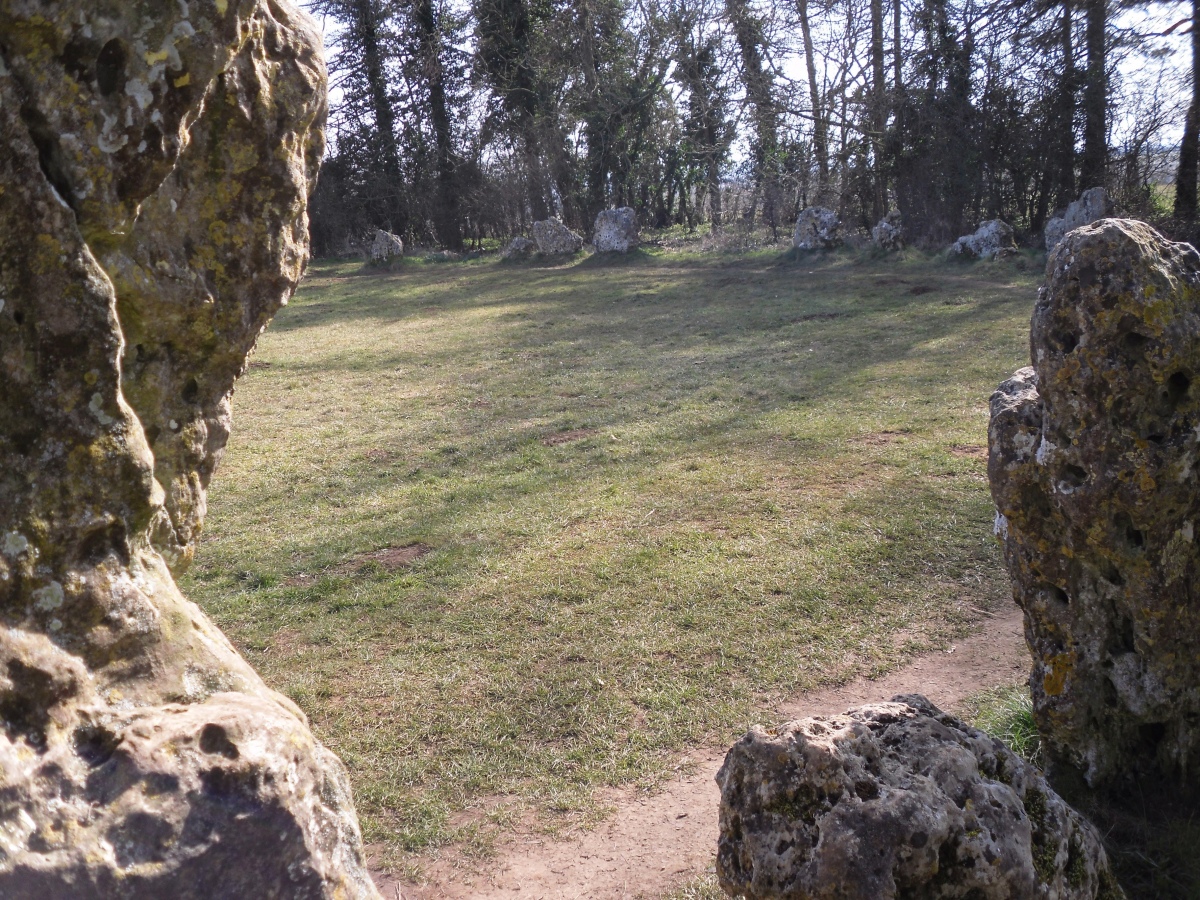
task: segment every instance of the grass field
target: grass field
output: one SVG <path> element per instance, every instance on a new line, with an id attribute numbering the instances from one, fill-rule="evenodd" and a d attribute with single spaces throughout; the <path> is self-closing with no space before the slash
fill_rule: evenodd
<path id="1" fill-rule="evenodd" d="M 514 817 L 532 815 L 548 828 L 599 814 L 598 787 L 656 783 L 690 746 L 728 742 L 787 694 L 890 667 L 962 633 L 1009 590 L 991 533 L 992 509 L 984 472 L 988 395 L 1027 358 L 1028 322 L 1041 269 L 1036 259 L 966 266 L 911 256 L 885 260 L 852 253 L 819 258 L 648 251 L 614 263 L 588 258 L 552 265 L 511 266 L 490 260 L 406 264 L 395 272 L 363 274 L 359 264 L 319 263 L 263 339 L 235 396 L 235 432 L 211 491 L 207 531 L 184 589 L 212 614 L 269 683 L 296 700 L 351 771 L 366 838 L 383 865 L 402 868 L 436 845 L 486 849 L 489 834 Z"/>

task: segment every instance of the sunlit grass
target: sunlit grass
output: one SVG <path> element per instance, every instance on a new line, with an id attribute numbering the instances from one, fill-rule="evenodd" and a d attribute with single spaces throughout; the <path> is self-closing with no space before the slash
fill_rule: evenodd
<path id="1" fill-rule="evenodd" d="M 212 488 L 207 531 L 185 589 L 211 613 L 263 675 L 307 710 L 318 734 L 349 764 L 365 834 L 387 864 L 445 842 L 479 842 L 508 815 L 531 809 L 547 824 L 594 814 L 596 789 L 608 784 L 655 784 L 679 747 L 728 742 L 786 694 L 888 669 L 963 632 L 1009 590 L 990 531 L 992 514 L 982 459 L 990 391 L 1027 359 L 1027 331 L 1037 278 L 1036 264 L 950 265 L 917 257 L 710 255 L 655 250 L 616 263 L 587 258 L 560 266 L 499 264 L 489 260 L 407 264 L 391 273 L 361 275 L 358 264 L 319 264 L 262 340 L 236 395 L 234 435 Z M 420 543 L 432 551 L 395 572 L 361 554 Z"/>

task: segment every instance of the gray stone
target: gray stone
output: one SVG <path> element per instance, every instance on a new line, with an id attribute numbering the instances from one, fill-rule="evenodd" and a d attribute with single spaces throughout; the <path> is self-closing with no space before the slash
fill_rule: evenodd
<path id="1" fill-rule="evenodd" d="M 989 736 L 945 714 L 920 696 L 904 696 L 836 716 L 812 718 L 788 724 L 771 734 L 757 727 L 731 748 L 717 777 L 721 792 L 716 875 L 726 893 L 751 900 L 890 900 L 894 898 L 1006 900 L 1090 900 L 1122 898 L 1097 832 L 1050 788 L 1041 772 Z"/>
<path id="2" fill-rule="evenodd" d="M 960 237 L 950 248 L 951 255 L 974 259 L 988 260 L 1009 255 L 1016 252 L 1013 229 L 1006 223 L 1001 220 L 990 220 L 985 222 L 971 235 Z"/>
<path id="3" fill-rule="evenodd" d="M 635 211 L 630 206 L 616 209 L 600 211 L 595 221 L 593 244 L 596 253 L 626 253 L 638 246 L 639 242 L 638 224 Z"/>
<path id="4" fill-rule="evenodd" d="M 1052 218 L 1046 225 L 1044 231 L 1047 251 L 1053 251 L 1068 232 L 1103 218 L 1109 217 L 1111 206 L 1107 193 L 1103 187 L 1097 187 L 1085 191 L 1078 200 L 1069 204 L 1063 216 Z"/>
<path id="5" fill-rule="evenodd" d="M 399 236 L 383 230 L 377 229 L 370 247 L 370 258 L 373 263 L 387 263 L 394 259 L 402 258 L 404 254 L 404 245 L 402 240 Z"/>
<path id="6" fill-rule="evenodd" d="M 533 223 L 531 231 L 539 253 L 549 255 L 573 254 L 582 249 L 584 242 L 583 238 L 563 225 L 558 219 L 552 218 L 547 220 Z"/>
<path id="7" fill-rule="evenodd" d="M 1031 685 L 1037 723 L 1052 764 L 1078 769 L 1095 788 L 1138 776 L 1200 786 L 1200 611 L 1196 592 L 1200 579 L 1198 462 L 1200 451 L 1200 254 L 1189 245 L 1170 243 L 1145 223 L 1107 218 L 1068 233 L 1048 261 L 1047 278 L 1032 315 L 1032 367 L 1020 370 L 991 397 L 989 474 L 1014 595 L 1025 612 L 1025 631 L 1034 657 Z"/>
<path id="8" fill-rule="evenodd" d="M 501 252 L 501 258 L 506 260 L 511 259 L 518 260 L 527 259 L 537 251 L 537 244 L 531 239 L 521 236 L 516 236 Z"/>
<path id="9" fill-rule="evenodd" d="M 822 207 L 811 207 L 802 211 L 797 220 L 793 240 L 794 248 L 802 250 L 829 250 L 840 246 L 843 242 L 840 232 L 841 222 L 836 212 Z"/>
<path id="10" fill-rule="evenodd" d="M 902 218 L 899 211 L 890 211 L 872 230 L 872 242 L 881 249 L 889 251 L 898 251 L 904 248 L 905 244 L 902 226 Z"/>
<path id="11" fill-rule="evenodd" d="M 259 334 L 296 286 L 307 260 L 307 201 L 323 151 L 326 86 L 320 34 L 309 19 L 282 0 L 141 4 L 60 1 L 0 4 L 0 544 L 0 896 L 8 900 L 123 900 L 239 898 L 373 898 L 345 770 L 314 738 L 296 704 L 268 688 L 200 609 L 180 595 L 172 575 L 187 569 L 204 518 L 207 486 L 229 436 L 231 390 Z"/>

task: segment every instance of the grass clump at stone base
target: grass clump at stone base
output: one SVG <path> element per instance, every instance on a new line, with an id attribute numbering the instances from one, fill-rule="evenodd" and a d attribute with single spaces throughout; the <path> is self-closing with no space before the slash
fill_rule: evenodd
<path id="1" fill-rule="evenodd" d="M 963 704 L 962 717 L 967 723 L 996 737 L 1012 751 L 1039 768 L 1044 766 L 1040 737 L 1033 714 L 1032 702 L 1027 684 L 1001 686 L 986 690 L 974 695 Z"/>
<path id="2" fill-rule="evenodd" d="M 317 734 L 348 763 L 364 832 L 380 864 L 398 868 L 437 846 L 456 843 L 485 852 L 489 833 L 524 815 L 550 828 L 600 815 L 600 788 L 615 785 L 655 786 L 686 747 L 727 744 L 789 694 L 892 668 L 967 631 L 985 610 L 1009 601 L 985 473 L 987 398 L 1002 379 L 1027 362 L 1027 333 L 1039 274 L 1026 260 L 964 267 L 908 254 L 883 260 L 847 253 L 784 260 L 776 253 L 708 256 L 650 248 L 627 260 L 588 257 L 554 265 L 499 265 L 492 258 L 431 264 L 411 260 L 394 272 L 365 274 L 359 263 L 319 263 L 261 340 L 235 395 L 235 431 L 210 493 L 208 526 L 184 589 L 212 615 L 268 682 L 304 707 Z"/>

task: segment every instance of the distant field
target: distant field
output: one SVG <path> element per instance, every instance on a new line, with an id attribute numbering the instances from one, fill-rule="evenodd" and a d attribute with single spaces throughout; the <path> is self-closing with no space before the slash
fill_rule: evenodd
<path id="1" fill-rule="evenodd" d="M 531 812 L 548 827 L 598 814 L 598 787 L 656 783 L 691 745 L 728 742 L 782 696 L 866 672 L 880 672 L 962 633 L 1007 592 L 984 471 L 988 395 L 1027 358 L 1028 322 L 1041 269 L 1036 259 L 967 266 L 910 257 L 886 260 L 848 253 L 824 259 L 650 251 L 610 264 L 587 258 L 551 267 L 472 262 L 410 263 L 392 273 L 362 274 L 359 264 L 316 263 L 296 298 L 267 331 L 235 396 L 235 432 L 212 489 L 206 535 L 184 589 L 210 612 L 269 682 L 296 700 L 351 771 L 366 837 L 385 865 L 402 866 L 439 844 L 485 847 L 489 832 Z"/>

